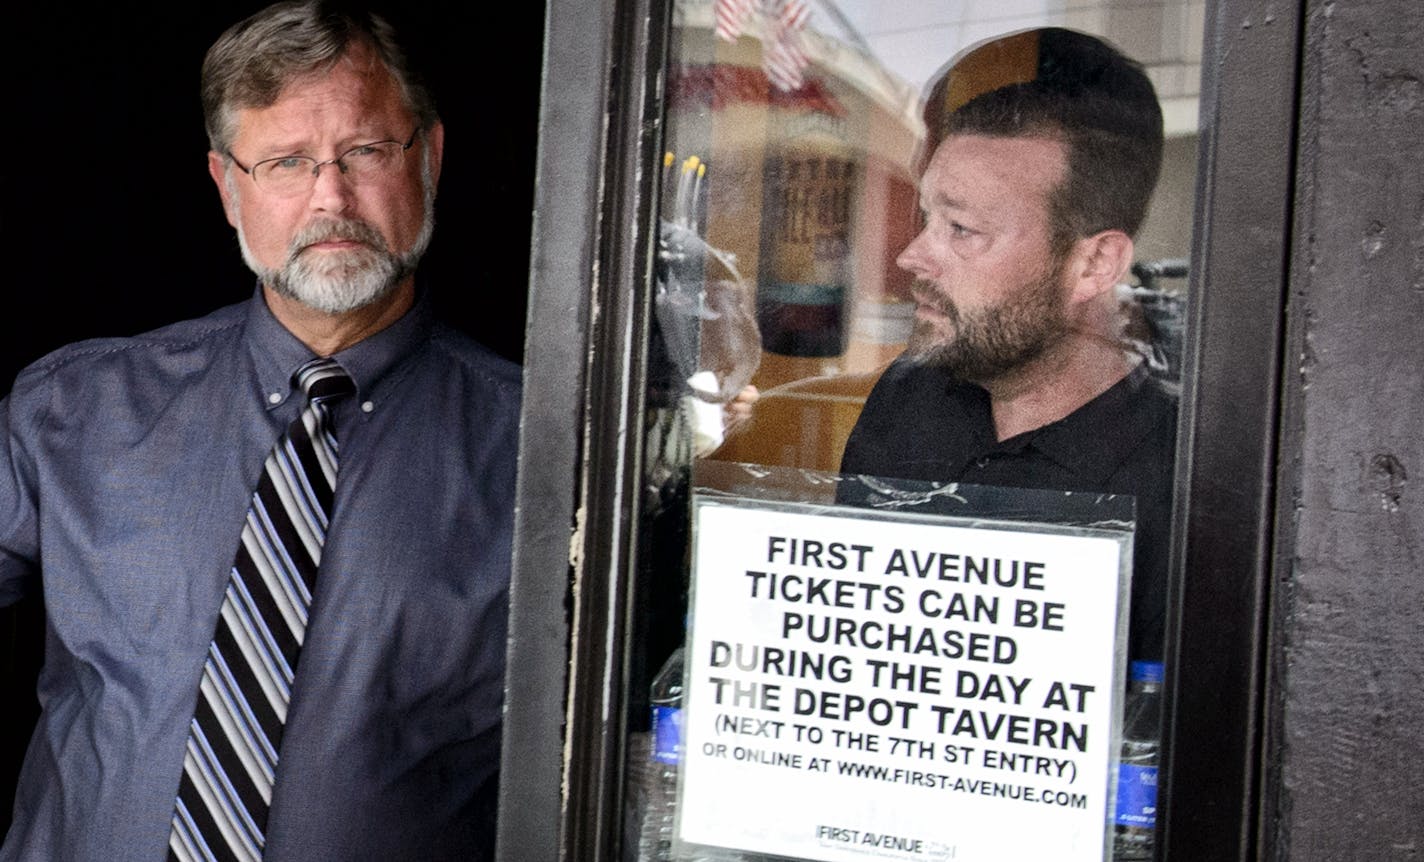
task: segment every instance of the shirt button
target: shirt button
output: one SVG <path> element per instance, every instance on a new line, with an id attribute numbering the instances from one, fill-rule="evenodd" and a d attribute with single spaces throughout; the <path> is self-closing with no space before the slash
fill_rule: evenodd
<path id="1" fill-rule="evenodd" d="M 361 405 L 361 410 L 366 413 L 371 413 L 374 409 L 374 405 L 372 401 L 366 400 Z"/>
<path id="2" fill-rule="evenodd" d="M 980 469 L 984 469 L 990 462 L 990 458 L 986 456 L 981 457 L 975 461 L 975 466 Z"/>
<path id="3" fill-rule="evenodd" d="M 274 405 L 280 403 L 283 399 L 281 392 L 271 392 L 268 397 L 269 403 Z"/>

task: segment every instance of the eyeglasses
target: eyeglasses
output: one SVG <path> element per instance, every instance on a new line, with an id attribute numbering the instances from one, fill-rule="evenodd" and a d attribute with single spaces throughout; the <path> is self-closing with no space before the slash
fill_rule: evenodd
<path id="1" fill-rule="evenodd" d="M 247 168 L 229 150 L 226 154 L 236 166 L 251 177 L 256 185 L 264 192 L 279 197 L 293 197 L 309 193 L 314 188 L 322 167 L 334 164 L 343 175 L 355 185 L 380 180 L 394 173 L 402 163 L 404 152 L 412 147 L 419 131 L 418 126 L 404 144 L 394 140 L 379 141 L 355 146 L 334 159 L 319 161 L 309 156 L 291 155 L 262 160 Z"/>

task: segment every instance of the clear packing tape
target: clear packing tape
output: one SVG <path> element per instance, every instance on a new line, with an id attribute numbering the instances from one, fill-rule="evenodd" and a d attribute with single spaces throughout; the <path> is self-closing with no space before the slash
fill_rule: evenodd
<path id="1" fill-rule="evenodd" d="M 709 245 L 700 231 L 707 165 L 694 156 L 685 159 L 675 178 L 671 176 L 673 161 L 671 152 L 665 158 L 665 203 L 655 266 L 653 378 L 663 377 L 667 401 L 675 397 L 693 427 L 695 455 L 705 455 L 721 444 L 724 431 L 723 407 L 747 387 L 758 367 L 761 354 L 761 338 L 756 320 L 754 288 L 738 272 L 734 255 Z"/>

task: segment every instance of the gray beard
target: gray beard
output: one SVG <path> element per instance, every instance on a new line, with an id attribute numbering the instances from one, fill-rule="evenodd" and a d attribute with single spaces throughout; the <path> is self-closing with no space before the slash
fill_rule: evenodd
<path id="1" fill-rule="evenodd" d="M 281 296 L 327 314 L 343 314 L 371 304 L 387 296 L 415 271 L 431 240 L 434 226 L 434 189 L 427 156 L 422 159 L 423 214 L 421 228 L 410 249 L 403 254 L 393 254 L 378 230 L 362 220 L 332 218 L 311 222 L 293 237 L 281 269 L 269 269 L 261 265 L 251 253 L 238 217 L 237 237 L 243 260 L 263 284 Z M 319 254 L 306 254 L 307 248 L 315 243 L 335 239 L 361 242 L 362 248 Z M 240 213 L 240 202 L 230 175 L 228 185 L 232 200 Z"/>
<path id="2" fill-rule="evenodd" d="M 996 305 L 965 314 L 947 298 L 940 297 L 932 306 L 948 317 L 954 331 L 947 337 L 928 322 L 917 321 L 904 354 L 913 362 L 942 369 L 954 379 L 980 383 L 993 381 L 1019 369 L 1038 358 L 1061 338 L 1068 329 L 1062 301 L 1059 295 L 1059 267 L 1055 265 L 1049 275 L 1022 285 Z"/>

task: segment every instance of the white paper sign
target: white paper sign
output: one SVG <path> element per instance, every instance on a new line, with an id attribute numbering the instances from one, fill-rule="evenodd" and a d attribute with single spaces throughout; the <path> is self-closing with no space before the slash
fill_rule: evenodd
<path id="1" fill-rule="evenodd" d="M 962 526 L 795 511 L 750 502 L 700 499 L 697 503 L 679 834 L 684 841 L 811 860 L 1102 861 L 1109 800 L 1113 717 L 1117 709 L 1115 642 L 1125 630 L 1118 608 L 1131 534 L 1076 534 L 1051 528 Z"/>

